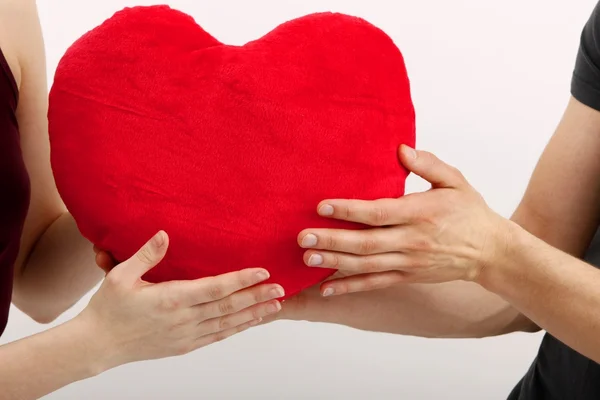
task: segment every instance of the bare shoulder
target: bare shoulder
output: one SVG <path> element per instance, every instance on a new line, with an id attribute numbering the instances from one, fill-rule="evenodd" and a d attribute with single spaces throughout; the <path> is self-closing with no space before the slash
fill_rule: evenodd
<path id="1" fill-rule="evenodd" d="M 23 77 L 23 70 L 26 64 L 31 62 L 32 58 L 36 56 L 35 52 L 40 48 L 39 37 L 40 28 L 37 12 L 37 5 L 35 0 L 0 0 L 0 48 L 10 68 L 20 90 Z"/>

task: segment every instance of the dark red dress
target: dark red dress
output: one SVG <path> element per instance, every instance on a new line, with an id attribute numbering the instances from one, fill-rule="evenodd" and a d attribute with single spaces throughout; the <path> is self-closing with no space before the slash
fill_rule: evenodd
<path id="1" fill-rule="evenodd" d="M 3 54 L 0 49 L 0 335 L 4 332 L 8 317 L 11 302 L 13 283 L 14 265 L 19 249 L 21 235 L 30 200 L 30 181 L 25 167 L 20 144 L 20 137 L 16 115 L 16 110 L 18 99 L 18 88 L 13 75 Z"/>

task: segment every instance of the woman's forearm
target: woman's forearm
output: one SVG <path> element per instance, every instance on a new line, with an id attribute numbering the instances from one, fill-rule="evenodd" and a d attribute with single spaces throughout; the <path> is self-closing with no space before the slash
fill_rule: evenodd
<path id="1" fill-rule="evenodd" d="M 600 363 L 600 270 L 574 257 L 551 246 L 515 225 L 505 253 L 499 255 L 485 267 L 480 279 L 482 286 L 504 298 L 539 326 L 570 347 L 595 361 Z"/>
<path id="2" fill-rule="evenodd" d="M 21 400 L 38 399 L 71 383 L 97 375 L 107 369 L 110 364 L 107 358 L 109 354 L 94 334 L 93 327 L 81 318 L 77 317 L 75 319 L 46 331 L 5 345 L 0 347 L 0 400 Z"/>
<path id="3" fill-rule="evenodd" d="M 39 322 L 50 322 L 76 303 L 79 299 L 94 287 L 104 276 L 103 271 L 95 265 L 95 255 L 91 245 L 80 233 L 71 215 L 65 212 L 40 237 L 23 265 L 17 272 L 15 279 L 15 292 L 13 298 L 13 304 Z"/>

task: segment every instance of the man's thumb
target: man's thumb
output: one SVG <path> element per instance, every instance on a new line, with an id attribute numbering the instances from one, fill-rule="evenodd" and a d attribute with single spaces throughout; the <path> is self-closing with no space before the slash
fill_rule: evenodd
<path id="1" fill-rule="evenodd" d="M 436 156 L 429 152 L 416 150 L 406 145 L 401 145 L 399 149 L 399 157 L 402 164 L 411 172 L 419 176 L 429 182 L 433 187 L 442 188 L 456 188 L 466 183 L 466 181 L 460 171 L 437 158 Z"/>

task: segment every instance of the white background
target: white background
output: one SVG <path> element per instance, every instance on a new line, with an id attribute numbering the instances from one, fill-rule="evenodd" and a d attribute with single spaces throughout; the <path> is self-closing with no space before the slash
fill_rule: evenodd
<path id="1" fill-rule="evenodd" d="M 332 10 L 360 16 L 379 26 L 392 37 L 406 57 L 417 115 L 418 146 L 459 167 L 494 209 L 508 217 L 516 207 L 539 155 L 556 126 L 569 95 L 569 85 L 581 29 L 596 2 L 592 0 L 552 1 L 546 0 L 398 0 L 394 1 L 306 0 L 301 1 L 191 0 L 168 2 L 172 6 L 192 15 L 202 26 L 222 41 L 237 45 L 258 37 L 284 21 L 310 12 Z M 261 327 L 183 357 L 128 365 L 53 393 L 49 399 L 458 399 L 503 399 L 529 366 L 537 350 L 542 335 L 514 334 L 498 338 L 475 340 L 431 340 L 366 332 L 323 324 L 283 322 Z M 49 79 L 64 50 L 80 35 L 126 5 L 157 4 L 153 2 L 112 0 L 94 1 L 72 0 L 39 0 L 39 10 L 46 41 Z M 14 309 L 2 343 L 45 330 Z M 86 304 L 88 297 L 55 323 L 69 319 Z M 417 179 L 409 178 L 409 192 L 427 188 Z"/>

